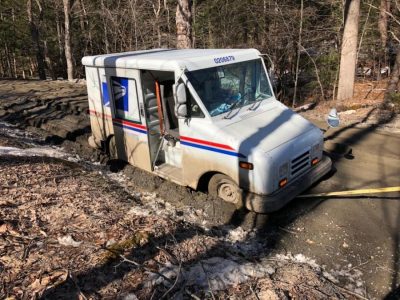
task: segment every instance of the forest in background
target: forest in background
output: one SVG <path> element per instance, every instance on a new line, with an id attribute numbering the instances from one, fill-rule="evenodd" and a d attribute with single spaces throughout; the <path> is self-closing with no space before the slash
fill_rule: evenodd
<path id="1" fill-rule="evenodd" d="M 69 78 L 84 78 L 84 70 L 80 62 L 83 56 L 88 55 L 157 48 L 256 48 L 261 52 L 274 79 L 277 94 L 280 99 L 295 105 L 307 98 L 331 100 L 337 98 L 340 76 L 346 76 L 379 80 L 391 76 L 388 89 L 392 98 L 398 96 L 399 65 L 396 61 L 400 39 L 400 2 L 396 0 L 318 0 L 312 1 L 264 0 L 102 0 L 0 0 L 0 77 L 11 78 Z M 349 44 L 344 37 L 346 27 L 357 26 L 355 33 L 356 42 L 351 45 L 356 67 L 346 61 L 342 62 L 344 75 L 340 71 L 342 48 Z M 349 82 L 347 78 L 342 78 L 342 82 Z"/>

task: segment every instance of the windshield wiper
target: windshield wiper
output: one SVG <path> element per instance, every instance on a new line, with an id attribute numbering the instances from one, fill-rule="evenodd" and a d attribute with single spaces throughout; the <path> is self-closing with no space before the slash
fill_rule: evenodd
<path id="1" fill-rule="evenodd" d="M 259 94 L 256 98 L 254 103 L 253 103 L 251 107 L 248 108 L 248 110 L 255 110 L 260 106 L 262 101 L 266 99 L 268 97 L 266 97 L 261 94 Z M 257 101 L 261 96 L 265 97 L 259 101 Z M 256 106 L 255 108 L 256 104 L 258 104 L 257 107 Z"/>
<path id="2" fill-rule="evenodd" d="M 224 119 L 228 119 L 230 116 L 230 115 L 235 108 L 241 103 L 242 103 L 242 100 L 239 100 L 237 101 L 230 106 L 230 108 L 229 108 L 227 113 L 224 117 Z"/>

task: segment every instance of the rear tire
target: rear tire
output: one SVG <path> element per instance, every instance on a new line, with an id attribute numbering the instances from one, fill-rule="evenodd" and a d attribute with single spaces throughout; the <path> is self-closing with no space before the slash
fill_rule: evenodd
<path id="1" fill-rule="evenodd" d="M 209 194 L 215 197 L 218 197 L 225 201 L 235 205 L 235 207 L 239 209 L 243 207 L 243 200 L 242 191 L 236 183 L 229 177 L 223 174 L 216 174 L 211 178 L 209 182 L 208 187 Z"/>
<path id="2" fill-rule="evenodd" d="M 115 136 L 111 136 L 108 141 L 107 150 L 107 154 L 109 155 L 110 159 L 118 159 L 117 147 L 116 146 Z"/>

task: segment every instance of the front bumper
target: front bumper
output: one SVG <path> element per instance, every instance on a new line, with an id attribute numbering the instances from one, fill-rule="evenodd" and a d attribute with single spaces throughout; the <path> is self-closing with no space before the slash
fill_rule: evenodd
<path id="1" fill-rule="evenodd" d="M 276 211 L 284 206 L 298 195 L 308 188 L 331 170 L 332 164 L 330 158 L 323 154 L 322 160 L 315 166 L 306 173 L 299 177 L 294 181 L 289 183 L 284 188 L 280 189 L 273 193 L 268 195 L 260 195 L 249 192 L 245 193 L 244 198 L 246 208 L 257 213 L 267 213 Z"/>

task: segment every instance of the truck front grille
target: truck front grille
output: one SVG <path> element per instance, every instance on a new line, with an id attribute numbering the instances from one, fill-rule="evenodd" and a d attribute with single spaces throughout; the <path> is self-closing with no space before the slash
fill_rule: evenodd
<path id="1" fill-rule="evenodd" d="M 294 158 L 291 162 L 291 177 L 295 177 L 299 175 L 309 168 L 310 166 L 310 151 L 308 151 Z"/>

